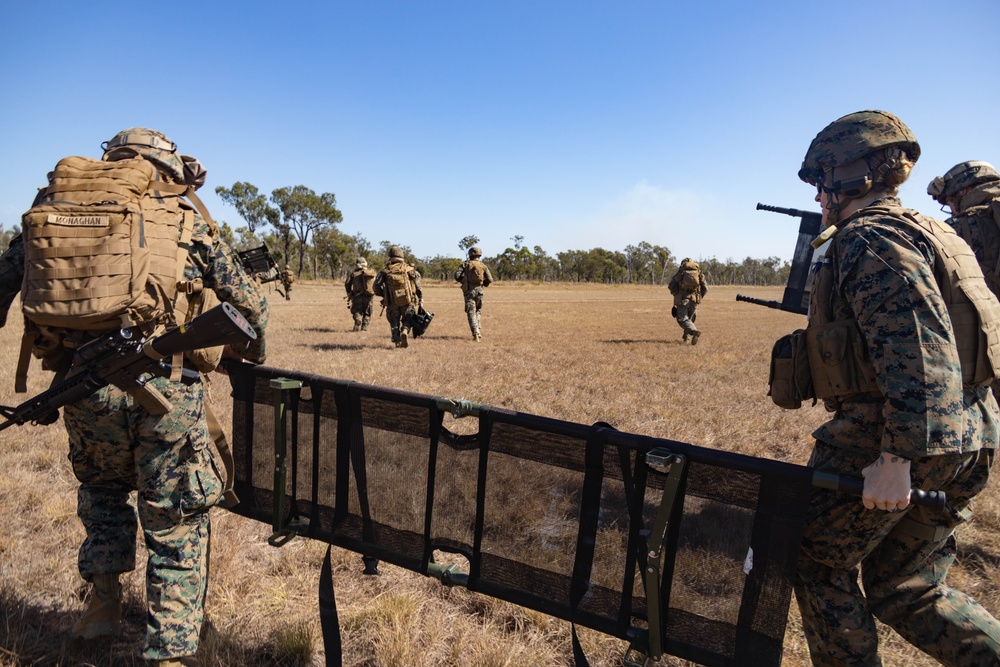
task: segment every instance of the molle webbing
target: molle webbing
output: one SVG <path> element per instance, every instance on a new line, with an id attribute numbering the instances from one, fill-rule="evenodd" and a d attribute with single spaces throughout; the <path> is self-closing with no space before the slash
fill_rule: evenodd
<path id="1" fill-rule="evenodd" d="M 985 284 L 983 273 L 975 254 L 965 241 L 949 226 L 931 218 L 927 218 L 901 207 L 876 207 L 868 210 L 888 215 L 918 229 L 935 248 L 935 274 L 950 315 L 962 368 L 963 384 L 978 387 L 988 386 L 997 376 L 997 371 L 1000 367 L 1000 304 Z"/>
<path id="2" fill-rule="evenodd" d="M 863 210 L 862 216 L 882 215 L 891 217 L 926 240 L 935 250 L 934 273 L 950 317 L 962 370 L 963 385 L 976 387 L 988 386 L 993 380 L 1000 365 L 1000 304 L 986 286 L 982 271 L 972 250 L 950 227 L 933 219 L 922 216 L 902 207 L 868 207 Z M 830 398 L 864 392 L 876 393 L 874 368 L 868 357 L 864 338 L 854 321 L 829 322 L 828 309 L 834 281 L 824 279 L 823 270 L 832 271 L 832 267 L 821 265 L 817 272 L 808 330 L 809 356 L 817 398 Z M 847 228 L 849 221 L 840 227 Z"/>

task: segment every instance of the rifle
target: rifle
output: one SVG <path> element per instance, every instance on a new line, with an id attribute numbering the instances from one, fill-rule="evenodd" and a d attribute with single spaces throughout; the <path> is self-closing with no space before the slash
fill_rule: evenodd
<path id="1" fill-rule="evenodd" d="M 110 383 L 125 391 L 132 391 L 137 401 L 152 414 L 166 414 L 172 406 L 149 381 L 153 377 L 169 377 L 172 369 L 169 359 L 172 355 L 201 348 L 249 343 L 258 337 L 246 318 L 230 304 L 224 302 L 193 319 L 154 338 L 138 337 L 132 329 L 121 329 L 101 336 L 81 346 L 75 354 L 74 364 L 66 378 L 16 407 L 0 406 L 0 415 L 7 419 L 0 427 L 0 432 L 13 424 L 22 425 L 28 422 L 44 425 L 54 423 L 59 417 L 58 409 L 88 396 Z M 200 375 L 197 371 L 183 368 L 181 381 L 187 384 L 197 381 Z"/>
<path id="2" fill-rule="evenodd" d="M 790 208 L 784 208 L 758 203 L 755 209 L 779 213 L 800 218 L 801 220 L 787 284 L 781 302 L 766 300 L 740 295 L 735 296 L 737 301 L 742 301 L 804 315 L 808 313 L 809 295 L 808 283 L 814 247 L 812 243 L 815 238 L 820 235 L 822 227 L 822 214 Z"/>

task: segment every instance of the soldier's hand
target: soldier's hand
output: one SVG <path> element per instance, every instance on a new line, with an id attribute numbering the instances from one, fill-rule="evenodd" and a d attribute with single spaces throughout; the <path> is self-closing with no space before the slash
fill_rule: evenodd
<path id="1" fill-rule="evenodd" d="M 886 511 L 893 512 L 904 509 L 909 505 L 909 498 L 911 486 L 910 465 L 910 460 L 898 456 L 882 453 L 876 461 L 862 470 L 862 475 L 864 479 L 863 504 L 868 509 L 877 508 Z"/>

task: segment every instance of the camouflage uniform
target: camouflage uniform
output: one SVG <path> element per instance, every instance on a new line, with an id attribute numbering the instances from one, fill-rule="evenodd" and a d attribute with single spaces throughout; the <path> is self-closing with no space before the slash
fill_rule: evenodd
<path id="1" fill-rule="evenodd" d="M 280 277 L 284 290 L 284 295 L 286 300 L 290 300 L 290 294 L 292 289 L 292 285 L 295 279 L 295 274 L 287 265 L 281 272 Z"/>
<path id="2" fill-rule="evenodd" d="M 374 295 L 372 287 L 376 272 L 368 267 L 367 261 L 358 260 L 356 268 L 345 280 L 345 288 L 349 302 L 349 306 L 354 322 L 354 331 L 367 331 L 373 312 L 372 299 Z"/>
<path id="3" fill-rule="evenodd" d="M 388 264 L 376 277 L 374 283 L 374 293 L 382 298 L 382 303 L 386 310 L 386 317 L 390 325 L 392 340 L 397 347 L 407 347 L 409 335 L 412 328 L 411 319 L 415 313 L 417 307 L 422 300 L 421 277 L 414 267 L 408 267 L 406 274 L 411 286 L 414 297 L 409 304 L 399 306 L 395 305 L 388 283 L 389 268 L 396 264 L 406 263 L 401 254 L 394 256 L 391 249 Z"/>
<path id="4" fill-rule="evenodd" d="M 972 248 L 983 271 L 987 284 L 993 293 L 1000 296 L 1000 174 L 991 164 L 980 161 L 970 161 L 956 165 L 942 177 L 935 178 L 928 186 L 928 193 L 938 202 L 952 207 L 952 217 L 946 221 Z"/>
<path id="5" fill-rule="evenodd" d="M 943 583 L 955 555 L 954 528 L 971 517 L 970 502 L 986 485 L 1000 431 L 1000 412 L 989 388 L 964 387 L 952 327 L 934 272 L 934 252 L 926 241 L 892 217 L 868 212 L 865 208 L 840 225 L 827 254 L 835 275 L 829 305 L 831 321 L 856 320 L 878 377 L 879 392 L 856 394 L 835 400 L 836 415 L 813 434 L 817 440 L 809 465 L 818 469 L 858 474 L 882 453 L 910 460 L 913 487 L 946 492 L 949 504 L 943 511 L 910 505 L 903 513 L 866 509 L 857 498 L 828 490 L 814 489 L 807 519 L 795 588 L 813 661 L 816 665 L 880 665 L 873 614 L 921 649 L 948 665 L 993 665 L 1000 655 L 1000 624 L 971 598 Z M 894 197 L 874 201 L 871 206 L 899 206 Z M 857 585 L 859 568 L 864 582 L 864 596 Z"/>
<path id="6" fill-rule="evenodd" d="M 692 345 L 696 344 L 701 333 L 695 324 L 697 306 L 707 293 L 707 283 L 697 264 L 686 257 L 668 284 L 668 289 L 674 297 L 674 316 L 678 324 L 683 330 L 683 341 L 691 340 Z M 681 279 L 684 274 L 685 269 L 697 270 L 698 274 L 699 287 L 695 290 L 686 290 L 681 287 Z"/>
<path id="7" fill-rule="evenodd" d="M 465 310 L 473 339 L 477 341 L 481 340 L 481 312 L 485 290 L 493 281 L 489 267 L 478 259 L 482 253 L 476 248 L 471 248 L 469 254 L 469 260 L 463 263 L 454 275 L 456 282 L 461 283 L 464 296 Z M 482 284 L 474 286 L 469 284 L 469 277 L 472 268 L 478 268 L 483 274 Z"/>
<path id="8" fill-rule="evenodd" d="M 147 627 L 143 658 L 153 661 L 192 656 L 197 652 L 203 618 L 208 569 L 210 527 L 209 510 L 223 492 L 223 481 L 213 456 L 213 441 L 208 429 L 202 382 L 189 385 L 158 377 L 151 382 L 172 404 L 172 410 L 165 416 L 152 416 L 129 395 L 110 385 L 64 408 L 64 422 L 69 438 L 69 458 L 79 483 L 78 514 L 87 534 L 77 557 L 80 574 L 89 582 L 97 575 L 116 575 L 135 569 L 135 536 L 138 518 L 148 553 L 146 576 Z M 197 215 L 184 279 L 201 279 L 205 288 L 213 290 L 220 300 L 231 304 L 246 317 L 259 337 L 243 355 L 253 362 L 265 360 L 264 330 L 268 319 L 267 303 L 252 279 L 244 271 L 236 254 L 217 236 L 212 236 L 204 219 Z M 23 273 L 23 251 L 0 268 L 0 300 L 21 289 L 19 273 Z"/>

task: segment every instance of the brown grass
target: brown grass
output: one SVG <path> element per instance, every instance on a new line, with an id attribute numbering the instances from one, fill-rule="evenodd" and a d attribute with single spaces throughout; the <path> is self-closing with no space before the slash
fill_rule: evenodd
<path id="1" fill-rule="evenodd" d="M 805 324 L 802 317 L 735 301 L 736 288 L 713 287 L 698 314 L 704 333 L 697 348 L 681 344 L 679 328 L 669 315 L 670 299 L 664 288 L 589 285 L 497 284 L 487 290 L 482 343 L 472 342 L 458 288 L 425 283 L 426 307 L 437 314 L 427 334 L 405 350 L 393 349 L 385 319 L 376 319 L 368 333 L 353 333 L 340 284 L 296 283 L 290 302 L 272 292 L 268 365 L 423 393 L 459 398 L 582 423 L 606 421 L 621 430 L 804 464 L 811 446 L 810 431 L 826 417 L 821 407 L 784 412 L 765 396 L 770 347 L 777 337 Z M 126 634 L 114 643 L 71 658 L 65 640 L 87 592 L 74 566 L 83 531 L 75 516 L 75 481 L 66 458 L 66 437 L 61 425 L 14 427 L 0 433 L 0 505 L 6 525 L 0 551 L 0 665 L 101 664 L 134 665 L 144 629 L 142 569 L 126 577 Z M 334 573 L 347 665 L 373 667 L 571 665 L 569 625 L 547 616 L 384 564 L 380 577 L 364 577 L 359 555 L 335 548 Z M 266 544 L 270 527 L 215 509 L 208 625 L 200 652 L 206 665 L 322 665 L 316 587 L 325 545 L 299 538 L 279 550 Z M 979 500 L 975 522 L 960 531 L 960 559 L 949 579 L 997 614 L 1000 608 L 1000 503 L 995 485 Z M 11 392 L 21 329 L 14 305 L 10 324 L 0 332 L 0 366 L 8 370 L 0 384 L 0 402 L 13 405 L 26 397 Z M 584 629 L 581 638 L 593 665 L 618 665 L 626 647 L 621 641 Z M 936 664 L 885 629 L 882 654 L 885 664 L 925 666 Z M 809 664 L 794 603 L 786 636 L 785 667 Z M 211 385 L 214 406 L 228 420 L 227 381 L 217 375 Z M 726 586 L 726 581 L 692 578 L 695 595 Z M 457 432 L 475 432 L 475 420 L 446 418 L 446 426 Z M 42 390 L 48 378 L 35 366 L 30 379 L 30 392 Z M 780 288 L 751 288 L 742 291 L 765 298 L 780 299 Z M 667 657 L 661 664 L 685 664 Z"/>

